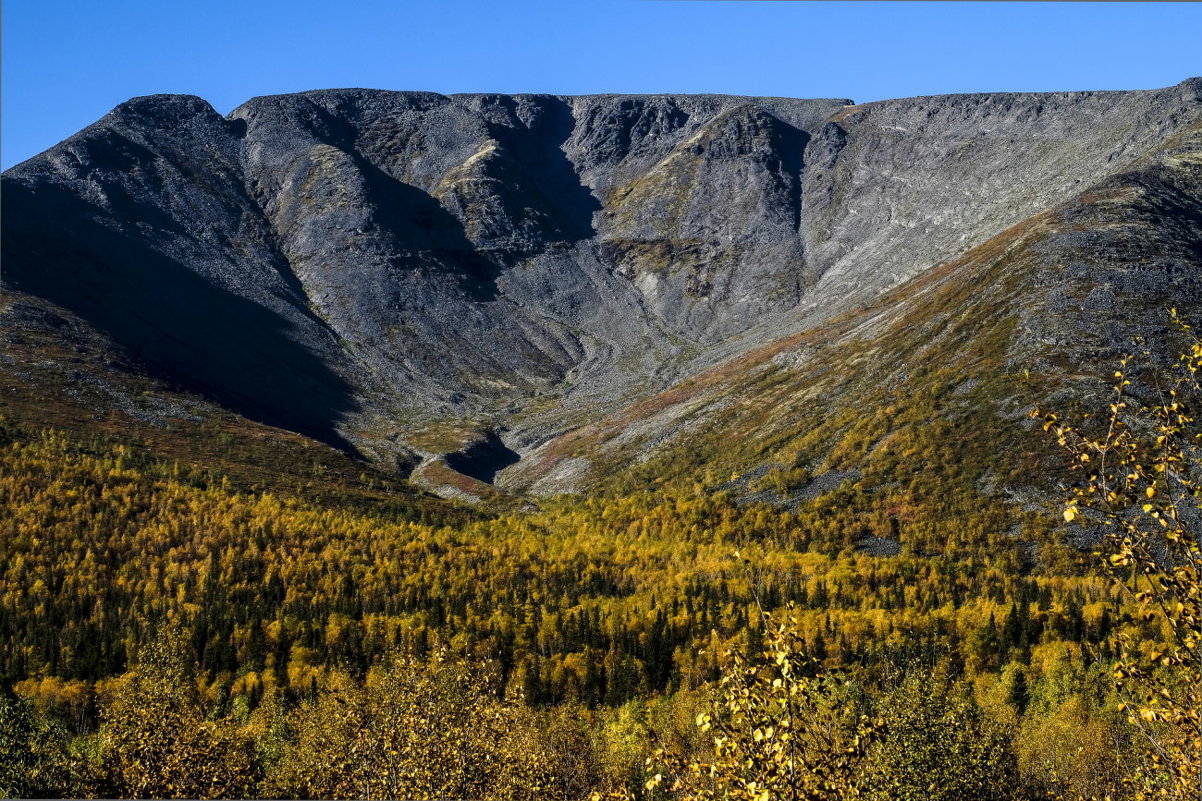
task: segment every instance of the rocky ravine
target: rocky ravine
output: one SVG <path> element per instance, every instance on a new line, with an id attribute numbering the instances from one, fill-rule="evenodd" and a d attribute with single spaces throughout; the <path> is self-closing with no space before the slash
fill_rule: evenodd
<path id="1" fill-rule="evenodd" d="M 79 316 L 160 373 L 250 417 L 348 447 L 378 462 L 410 464 L 458 452 L 441 465 L 488 480 L 552 437 L 717 364 L 871 302 L 881 293 L 1108 178 L 1202 119 L 1202 79 L 1169 89 L 1139 92 L 947 96 L 853 105 L 849 101 L 711 96 L 515 96 L 336 90 L 253 99 L 223 118 L 199 97 L 155 96 L 131 100 L 79 134 L 3 174 L 3 282 L 7 289 L 50 302 Z"/>

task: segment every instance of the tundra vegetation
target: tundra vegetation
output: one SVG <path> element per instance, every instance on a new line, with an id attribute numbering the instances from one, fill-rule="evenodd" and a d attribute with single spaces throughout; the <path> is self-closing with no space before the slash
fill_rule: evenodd
<path id="1" fill-rule="evenodd" d="M 225 117 L 195 96 L 139 97 L 44 154 L 5 172 L 0 401 L 0 793 L 16 796 L 191 797 L 1034 799 L 1198 797 L 1197 346 L 1188 329 L 1183 361 L 1158 309 L 1197 309 L 1202 293 L 1202 80 L 1160 91 L 925 97 L 871 104 L 714 96 L 498 96 L 335 90 L 254 99 Z M 1118 366 L 1125 343 L 1143 336 L 1149 353 Z M 1117 364 L 1115 396 L 1090 370 Z M 419 486 L 479 504 L 450 503 Z"/>
<path id="2" fill-rule="evenodd" d="M 711 487 L 562 499 L 516 512 L 465 512 L 445 520 L 408 502 L 396 509 L 237 488 L 227 477 L 170 464 L 113 439 L 4 425 L 0 482 L 4 552 L 0 790 L 10 796 L 437 798 L 947 798 L 1195 798 L 1199 779 L 1199 431 L 1194 416 L 1202 348 L 1195 340 L 1169 377 L 1123 362 L 1108 411 L 1069 422 L 1045 413 L 1045 427 L 1071 458 L 1063 527 L 1033 515 L 1029 526 L 1046 526 L 1041 562 L 1026 565 L 1005 532 L 992 533 L 987 505 L 957 513 L 944 547 L 873 556 L 858 546 L 875 505 L 905 498 L 866 498 L 847 483 L 789 511 L 735 501 Z M 909 505 L 901 526 L 937 529 L 963 498 Z M 1098 556 L 1057 543 L 1075 529 L 1092 537 Z"/>

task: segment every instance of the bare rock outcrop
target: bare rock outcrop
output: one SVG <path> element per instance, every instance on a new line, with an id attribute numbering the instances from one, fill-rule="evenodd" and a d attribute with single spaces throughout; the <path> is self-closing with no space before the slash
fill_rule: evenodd
<path id="1" fill-rule="evenodd" d="M 256 98 L 223 117 L 198 97 L 155 96 L 130 100 L 84 131 L 4 174 L 4 285 L 63 307 L 90 323 L 163 375 L 247 416 L 314 436 L 385 463 L 423 450 L 408 434 L 434 421 L 505 435 L 490 445 L 507 460 L 487 459 L 487 479 L 555 435 L 705 369 L 869 302 L 891 288 L 1108 178 L 1202 120 L 1201 80 L 1147 92 L 979 95 L 919 98 L 858 105 L 848 101 L 690 95 L 553 97 L 335 90 Z"/>

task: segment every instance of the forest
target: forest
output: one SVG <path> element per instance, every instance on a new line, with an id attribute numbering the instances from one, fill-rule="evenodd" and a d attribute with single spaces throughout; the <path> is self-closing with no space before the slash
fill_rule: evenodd
<path id="1" fill-rule="evenodd" d="M 0 681 L 0 790 L 9 797 L 722 798 L 1030 799 L 1196 797 L 1198 774 L 1198 430 L 1189 408 L 1202 355 L 1198 345 L 1184 355 L 1171 391 L 1156 402 L 1131 401 L 1121 370 L 1109 412 L 1080 428 L 1042 412 L 1047 449 L 1072 465 L 1054 511 L 991 500 L 975 491 L 980 473 L 940 456 L 940 443 L 956 435 L 940 422 L 899 428 L 883 468 L 893 479 L 868 489 L 853 477 L 793 508 L 744 501 L 713 475 L 649 486 L 636 474 L 598 494 L 472 509 L 433 505 L 402 493 L 335 494 L 253 484 L 219 470 L 165 457 L 116 433 L 82 433 L 0 419 Z M 752 479 L 767 488 L 804 480 L 787 464 Z M 843 451 L 879 436 L 870 420 L 844 437 Z M 294 472 L 313 479 L 326 471 L 314 462 Z"/>

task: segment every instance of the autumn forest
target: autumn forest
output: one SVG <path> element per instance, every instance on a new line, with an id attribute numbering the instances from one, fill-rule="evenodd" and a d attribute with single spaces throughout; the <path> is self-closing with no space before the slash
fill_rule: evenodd
<path id="1" fill-rule="evenodd" d="M 1114 678 L 1126 662 L 1150 664 L 1179 693 L 1198 663 L 1161 657 L 1183 631 L 1180 611 L 1146 615 L 1137 571 L 1112 575 L 1095 552 L 1111 540 L 1073 541 L 1070 527 L 1042 512 L 990 506 L 943 477 L 915 473 L 883 494 L 858 492 L 851 479 L 790 511 L 737 499 L 703 480 L 652 490 L 620 485 L 602 497 L 549 500 L 534 508 L 465 508 L 392 492 L 366 473 L 319 479 L 344 491 L 341 499 L 318 491 L 319 460 L 297 478 L 305 492 L 248 488 L 226 474 L 162 458 L 115 435 L 80 436 L 3 421 L 0 496 L 3 550 L 0 663 L 6 689 L 0 777 L 8 794 L 76 796 L 455 797 L 757 797 L 754 773 L 773 761 L 759 752 L 730 752 L 739 735 L 710 736 L 711 714 L 764 740 L 782 685 L 816 707 L 806 722 L 837 739 L 872 721 L 850 753 L 859 767 L 840 780 L 839 766 L 815 763 L 790 797 L 957 798 L 1163 797 L 1183 777 L 1147 767 L 1148 741 L 1192 725 L 1195 756 L 1197 720 L 1153 714 L 1129 724 L 1130 686 Z M 915 460 L 945 433 L 912 433 Z M 1165 418 L 1168 434 L 1181 440 L 1193 428 Z M 723 783 L 723 769 L 743 783 L 745 796 Z M 1197 584 L 1182 596 L 1197 609 Z"/>

